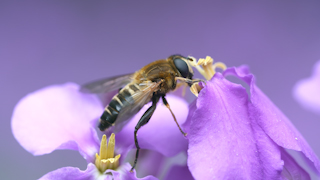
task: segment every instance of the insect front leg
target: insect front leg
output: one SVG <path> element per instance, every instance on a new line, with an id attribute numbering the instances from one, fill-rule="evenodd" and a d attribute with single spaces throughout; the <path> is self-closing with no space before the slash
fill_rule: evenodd
<path id="1" fill-rule="evenodd" d="M 159 100 L 160 97 L 154 95 L 152 98 L 152 106 L 148 108 L 148 109 L 143 115 L 137 124 L 135 128 L 134 135 L 135 145 L 137 149 L 136 152 L 135 160 L 133 165 L 130 171 L 131 173 L 135 167 L 136 166 L 139 154 L 140 147 L 139 146 L 137 138 L 137 131 L 144 125 L 149 121 L 154 112 L 156 108 L 156 105 Z"/>
<path id="2" fill-rule="evenodd" d="M 206 83 L 205 82 L 205 81 L 201 79 L 191 79 L 180 77 L 175 77 L 175 80 L 180 80 L 178 81 L 184 82 L 188 84 L 190 86 L 195 83 L 202 82 Z"/>

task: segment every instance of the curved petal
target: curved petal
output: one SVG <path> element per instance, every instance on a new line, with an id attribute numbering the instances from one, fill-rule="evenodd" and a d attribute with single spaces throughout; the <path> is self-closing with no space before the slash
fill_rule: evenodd
<path id="1" fill-rule="evenodd" d="M 64 180 L 96 180 L 95 175 L 97 176 L 99 173 L 97 169 L 94 164 L 90 163 L 89 163 L 86 170 L 85 171 L 81 171 L 79 168 L 71 167 L 64 167 L 48 173 L 40 178 L 39 180 L 55 180 L 59 179 Z"/>
<path id="2" fill-rule="evenodd" d="M 171 167 L 168 172 L 165 178 L 163 179 L 168 180 L 179 179 L 188 180 L 192 180 L 194 179 L 190 172 L 188 168 L 188 166 L 183 166 L 175 165 Z"/>
<path id="3" fill-rule="evenodd" d="M 280 157 L 280 153 L 279 149 L 261 129 L 255 124 L 251 122 L 248 110 L 249 101 L 246 91 L 242 86 L 227 81 L 221 74 L 217 73 L 207 84 L 201 91 L 197 100 L 197 108 L 189 119 L 190 123 L 188 158 L 188 165 L 191 172 L 195 179 L 280 179 L 280 175 L 283 163 Z"/>
<path id="4" fill-rule="evenodd" d="M 154 178 L 156 177 L 150 175 L 142 178 L 137 178 L 136 176 L 136 172 L 134 169 L 133 172 L 130 172 L 131 166 L 129 163 L 125 163 L 127 164 L 124 164 L 119 168 L 115 171 L 112 172 L 114 177 L 115 177 L 114 179 L 115 180 L 157 180 L 157 178 Z M 116 177 L 115 176 L 115 173 L 118 173 L 119 176 Z M 110 171 L 112 171 L 111 169 Z"/>
<path id="5" fill-rule="evenodd" d="M 304 79 L 298 82 L 295 86 L 293 90 L 293 94 L 296 100 L 301 104 L 307 109 L 311 110 L 319 114 L 320 115 L 320 65 L 320 61 L 318 61 L 315 66 L 314 69 L 312 76 L 310 78 Z"/>
<path id="6" fill-rule="evenodd" d="M 68 149 L 77 150 L 78 146 L 85 155 L 85 158 L 92 157 L 97 150 L 99 143 L 95 130 L 91 128 L 90 121 L 91 121 L 99 116 L 103 110 L 99 100 L 93 95 L 79 93 L 79 86 L 73 83 L 65 83 L 67 84 L 50 86 L 39 90 L 25 96 L 15 107 L 12 118 L 12 130 L 14 135 L 17 140 L 26 150 L 35 155 L 40 155 L 50 153 L 57 149 Z"/>
<path id="7" fill-rule="evenodd" d="M 224 71 L 224 75 L 230 74 L 235 76 L 241 79 L 247 83 L 250 87 L 251 97 L 251 101 L 252 105 L 250 108 L 250 112 L 255 113 L 251 116 L 254 116 L 258 124 L 273 141 L 280 146 L 288 149 L 292 149 L 298 151 L 302 151 L 305 156 L 311 160 L 318 171 L 320 172 L 320 162 L 318 158 L 309 145 L 298 131 L 293 125 L 287 117 L 279 110 L 259 88 L 255 84 L 255 80 L 253 75 L 248 71 L 248 67 L 243 66 L 238 68 L 229 68 Z"/>
<path id="8" fill-rule="evenodd" d="M 79 168 L 71 167 L 64 167 L 48 173 L 39 179 L 40 180 L 58 180 L 56 179 L 63 180 L 156 180 L 158 179 L 152 176 L 147 176 L 143 178 L 138 178 L 137 179 L 135 169 L 134 172 L 130 172 L 131 167 L 129 163 L 127 163 L 121 166 L 116 170 L 109 170 L 109 169 L 103 174 L 101 174 L 94 164 L 90 163 L 89 163 L 86 170 L 82 172 Z"/>
<path id="9" fill-rule="evenodd" d="M 158 177 L 162 171 L 162 170 L 165 165 L 165 161 L 166 159 L 161 153 L 154 151 L 142 149 L 139 154 L 139 162 L 136 168 L 138 172 L 138 176 L 141 177 L 149 175 L 154 175 L 152 176 Z M 129 162 L 133 162 L 135 157 L 133 152 L 132 155 L 130 158 Z"/>
<path id="10" fill-rule="evenodd" d="M 154 113 L 149 122 L 138 130 L 138 138 L 139 146 L 143 149 L 148 149 L 157 151 L 166 156 L 173 156 L 177 154 L 182 151 L 187 149 L 187 141 L 179 130 L 169 110 L 162 103 L 158 103 L 157 108 Z M 133 118 L 116 136 L 119 147 L 134 147 L 134 130 L 137 123 L 140 119 L 145 111 L 152 105 L 149 103 L 142 108 Z M 168 102 L 180 125 L 184 123 L 186 119 L 188 110 L 188 105 L 186 101 L 178 97 L 170 95 L 167 95 L 166 98 Z"/>
<path id="11" fill-rule="evenodd" d="M 284 167 L 281 175 L 283 179 L 288 180 L 309 180 L 311 179 L 308 173 L 298 165 L 298 163 L 287 153 L 285 149 L 281 148 L 281 158 L 283 159 L 284 163 Z"/>
<path id="12" fill-rule="evenodd" d="M 196 103 L 198 101 L 194 100 L 191 104 L 190 102 L 189 109 L 189 110 L 188 114 L 187 119 L 182 125 L 183 129 L 187 132 L 191 131 L 190 130 L 190 125 L 191 121 L 190 120 L 192 117 L 194 113 L 194 112 L 197 108 Z"/>

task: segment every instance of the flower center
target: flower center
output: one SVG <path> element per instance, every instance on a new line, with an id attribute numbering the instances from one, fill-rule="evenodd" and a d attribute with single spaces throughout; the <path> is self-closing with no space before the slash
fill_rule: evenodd
<path id="1" fill-rule="evenodd" d="M 224 70 L 227 68 L 225 64 L 221 62 L 219 62 L 213 63 L 214 60 L 209 56 L 206 56 L 206 59 L 200 58 L 198 62 L 197 62 L 195 58 L 191 58 L 193 59 L 190 64 L 198 70 L 206 79 L 206 80 L 210 80 L 213 77 L 216 72 L 216 68 L 220 68 L 220 69 Z M 191 87 L 190 89 L 193 94 L 197 96 L 202 88 L 198 83 L 194 83 Z M 202 68 L 200 67 L 201 65 L 202 67 Z"/>
<path id="2" fill-rule="evenodd" d="M 108 169 L 115 169 L 119 166 L 119 162 L 120 154 L 114 157 L 115 139 L 115 135 L 116 134 L 112 133 L 109 139 L 109 141 L 107 144 L 107 140 L 106 135 L 103 135 L 100 146 L 100 150 L 99 155 L 97 152 L 96 154 L 95 166 L 99 169 L 101 173 L 103 173 Z"/>

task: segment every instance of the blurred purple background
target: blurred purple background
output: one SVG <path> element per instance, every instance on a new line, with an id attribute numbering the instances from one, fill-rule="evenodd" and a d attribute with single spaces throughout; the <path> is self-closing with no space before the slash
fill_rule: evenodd
<path id="1" fill-rule="evenodd" d="M 311 74 L 312 67 L 320 57 L 320 1 L 261 1 L 235 2 L 210 1 L 201 3 L 182 1 L 127 1 L 78 1 L 36 1 L 30 2 L 0 1 L 0 41 L 1 119 L 0 131 L 1 143 L 0 179 L 36 179 L 48 172 L 64 166 L 75 166 L 85 170 L 86 162 L 76 151 L 57 151 L 49 155 L 35 157 L 23 149 L 14 138 L 11 131 L 10 119 L 15 105 L 26 94 L 48 85 L 72 81 L 80 84 L 104 77 L 132 72 L 152 61 L 177 53 L 194 56 L 198 58 L 210 55 L 217 61 L 223 61 L 229 66 L 238 66 L 247 63 L 256 76 L 258 85 L 281 110 L 287 115 L 309 143 L 316 153 L 320 156 L 319 130 L 320 124 L 320 117 L 305 110 L 292 98 L 292 88 L 299 79 L 307 77 Z"/>

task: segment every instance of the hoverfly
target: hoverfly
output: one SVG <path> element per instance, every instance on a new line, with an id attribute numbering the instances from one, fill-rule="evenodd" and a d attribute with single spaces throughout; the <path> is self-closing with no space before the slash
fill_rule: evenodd
<path id="1" fill-rule="evenodd" d="M 112 99 L 110 103 L 106 107 L 100 118 L 98 127 L 102 132 L 110 127 L 115 125 L 115 131 L 119 131 L 126 123 L 128 118 L 136 113 L 146 104 L 151 101 L 152 105 L 148 109 L 143 115 L 135 127 L 134 134 L 135 145 L 137 149 L 134 163 L 131 170 L 132 171 L 136 166 L 140 149 L 137 138 L 137 131 L 149 121 L 156 108 L 157 103 L 161 97 L 163 102 L 171 113 L 180 131 L 186 136 L 180 127 L 165 97 L 166 93 L 173 90 L 177 87 L 178 81 L 182 83 L 186 83 L 190 86 L 194 83 L 200 80 L 193 80 L 193 69 L 189 62 L 195 59 L 191 57 L 186 57 L 179 55 L 172 55 L 166 59 L 158 60 L 151 63 L 145 66 L 135 73 L 112 77 L 86 84 L 82 88 L 83 91 L 88 91 L 92 93 L 102 93 L 118 89 L 123 87 Z"/>

